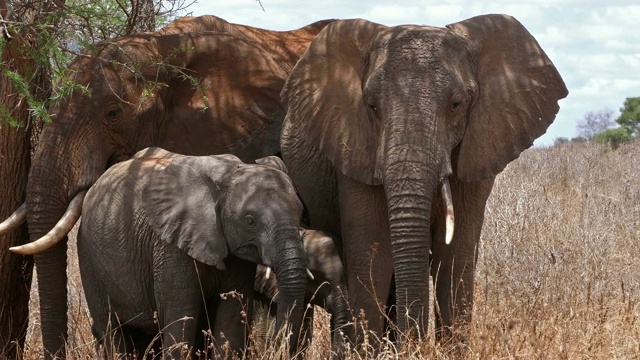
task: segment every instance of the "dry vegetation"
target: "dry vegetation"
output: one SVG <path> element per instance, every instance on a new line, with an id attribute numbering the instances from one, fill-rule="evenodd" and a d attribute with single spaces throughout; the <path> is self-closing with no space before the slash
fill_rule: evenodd
<path id="1" fill-rule="evenodd" d="M 551 148 L 527 150 L 499 176 L 487 207 L 476 279 L 476 297 L 473 320 L 468 341 L 464 346 L 435 345 L 432 339 L 412 344 L 399 352 L 392 347 L 386 348 L 379 358 L 442 358 L 495 359 L 512 358 L 535 359 L 621 359 L 638 358 L 640 353 L 640 265 L 640 140 L 613 151 L 606 150 L 595 144 L 568 144 Z M 72 270 L 70 293 L 72 299 L 71 314 L 74 332 L 69 349 L 71 359 L 91 359 L 96 357 L 87 314 L 77 272 Z M 308 358 L 327 357 L 329 346 L 326 314 L 315 328 L 316 339 Z M 249 357 L 262 359 L 279 358 L 283 350 L 262 339 L 257 339 Z M 27 349 L 27 357 L 39 358 L 41 350 L 37 328 L 38 315 L 34 311 Z M 353 354 L 352 358 L 369 358 L 370 354 L 360 355 Z"/>

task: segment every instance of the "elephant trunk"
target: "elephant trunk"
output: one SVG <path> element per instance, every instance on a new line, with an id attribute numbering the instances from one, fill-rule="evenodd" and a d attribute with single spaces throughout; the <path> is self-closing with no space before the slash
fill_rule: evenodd
<path id="1" fill-rule="evenodd" d="M 351 333 L 353 328 L 349 326 L 350 314 L 348 302 L 347 303 L 348 296 L 346 288 L 332 284 L 331 283 L 332 288 L 327 300 L 328 311 L 331 314 L 330 325 L 332 344 L 332 350 L 338 358 L 342 358 L 343 342 L 343 336 L 349 338 L 354 338 L 355 334 Z"/>
<path id="2" fill-rule="evenodd" d="M 41 329 L 45 351 L 45 357 L 64 356 L 67 336 L 67 279 L 66 274 L 67 254 L 67 238 L 65 235 L 62 240 L 48 250 L 34 255 L 37 271 L 41 325 Z M 60 172 L 60 168 L 50 165 L 45 149 L 36 152 L 27 188 L 27 195 L 26 202 L 28 210 L 29 235 L 32 242 L 37 240 L 46 235 L 63 215 L 68 205 L 67 190 L 68 182 Z"/>
<path id="3" fill-rule="evenodd" d="M 429 125 L 421 125 L 421 130 L 407 124 L 409 117 L 396 122 L 404 125 L 403 129 L 411 129 L 411 134 L 391 128 L 385 140 L 384 176 L 383 180 L 388 204 L 390 232 L 396 289 L 398 329 L 401 335 L 409 335 L 408 330 L 418 329 L 418 337 L 427 327 L 429 297 L 428 288 L 430 250 L 432 241 L 431 230 L 431 217 L 432 201 L 439 184 L 450 173 L 450 165 L 437 138 L 436 119 Z"/>
<path id="4" fill-rule="evenodd" d="M 279 301 L 277 319 L 277 330 L 281 329 L 286 324 L 288 324 L 285 334 L 289 336 L 290 353 L 294 354 L 298 347 L 298 340 L 305 308 L 304 305 L 307 283 L 307 271 L 306 256 L 300 236 L 297 224 L 291 225 L 281 226 L 274 231 L 274 235 L 277 240 L 275 249 L 276 251 L 275 261 L 273 263 L 276 276 L 278 280 Z"/>
<path id="5" fill-rule="evenodd" d="M 29 224 L 29 233 L 31 242 L 38 240 L 49 233 L 63 216 L 69 205 L 72 198 L 80 191 L 86 189 L 99 177 L 106 167 L 106 160 L 89 167 L 78 163 L 88 161 L 89 163 L 101 153 L 96 146 L 87 147 L 84 143 L 89 138 L 85 132 L 78 132 L 77 136 L 71 139 L 65 139 L 65 129 L 57 123 L 45 127 L 35 154 L 28 181 L 26 192 L 27 219 Z M 34 258 L 37 270 L 40 304 L 41 328 L 46 356 L 65 356 L 65 343 L 67 336 L 67 278 L 66 274 L 67 256 L 67 234 L 58 234 L 61 240 L 46 251 L 35 254 Z M 78 153 L 77 149 L 85 147 L 90 154 Z M 88 171 L 92 168 L 96 169 L 102 167 L 102 172 Z"/>

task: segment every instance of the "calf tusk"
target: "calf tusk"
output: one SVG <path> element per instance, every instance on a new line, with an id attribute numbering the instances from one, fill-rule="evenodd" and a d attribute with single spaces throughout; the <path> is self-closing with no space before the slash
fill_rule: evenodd
<path id="1" fill-rule="evenodd" d="M 315 280 L 315 278 L 312 273 L 309 269 L 306 269 L 308 277 L 312 280 Z"/>
<path id="2" fill-rule="evenodd" d="M 268 265 L 266 268 L 265 277 L 265 278 L 267 281 L 270 277 L 271 273 L 271 269 Z"/>
<path id="3" fill-rule="evenodd" d="M 0 223 L 0 235 L 3 235 L 7 233 L 12 229 L 22 224 L 25 220 L 27 215 L 26 204 L 22 202 L 22 205 L 11 215 L 7 218 L 4 222 Z"/>
<path id="4" fill-rule="evenodd" d="M 55 226 L 45 235 L 39 239 L 30 243 L 19 246 L 11 247 L 9 250 L 22 255 L 31 255 L 42 252 L 52 247 L 64 238 L 71 230 L 80 217 L 83 203 L 87 190 L 78 193 L 70 203 L 65 213 Z"/>
<path id="5" fill-rule="evenodd" d="M 455 225 L 454 220 L 454 211 L 452 202 L 452 198 L 449 180 L 448 181 L 448 177 L 443 180 L 442 185 L 442 195 L 446 211 L 445 219 L 446 223 L 445 244 L 450 244 L 453 238 Z"/>

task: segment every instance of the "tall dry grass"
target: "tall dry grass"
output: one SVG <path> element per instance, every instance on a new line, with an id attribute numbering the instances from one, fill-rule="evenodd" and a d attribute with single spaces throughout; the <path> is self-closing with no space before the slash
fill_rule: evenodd
<path id="1" fill-rule="evenodd" d="M 487 206 L 477 269 L 474 314 L 466 344 L 436 345 L 431 337 L 398 350 L 392 344 L 385 347 L 378 358 L 555 359 L 625 359 L 640 358 L 640 184 L 640 140 L 611 152 L 596 144 L 570 144 L 549 148 L 527 150 L 498 177 Z M 96 355 L 76 264 L 70 266 L 71 316 L 74 330 L 68 348 L 70 359 L 94 359 Z M 327 315 L 321 314 L 315 328 L 316 338 L 308 353 L 310 359 L 327 358 L 330 346 Z M 255 335 L 249 357 L 260 359 L 279 358 L 283 353 L 281 346 Z M 26 358 L 39 358 L 41 354 L 37 311 L 33 309 L 32 324 L 26 350 Z M 352 359 L 369 358 L 372 353 L 346 355 Z"/>

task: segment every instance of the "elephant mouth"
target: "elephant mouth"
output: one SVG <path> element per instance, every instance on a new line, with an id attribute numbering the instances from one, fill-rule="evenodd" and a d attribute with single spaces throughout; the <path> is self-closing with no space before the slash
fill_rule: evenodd
<path id="1" fill-rule="evenodd" d="M 230 251 L 233 255 L 241 259 L 253 262 L 267 266 L 270 266 L 268 259 L 263 258 L 260 254 L 258 247 L 251 242 L 240 246 Z"/>

